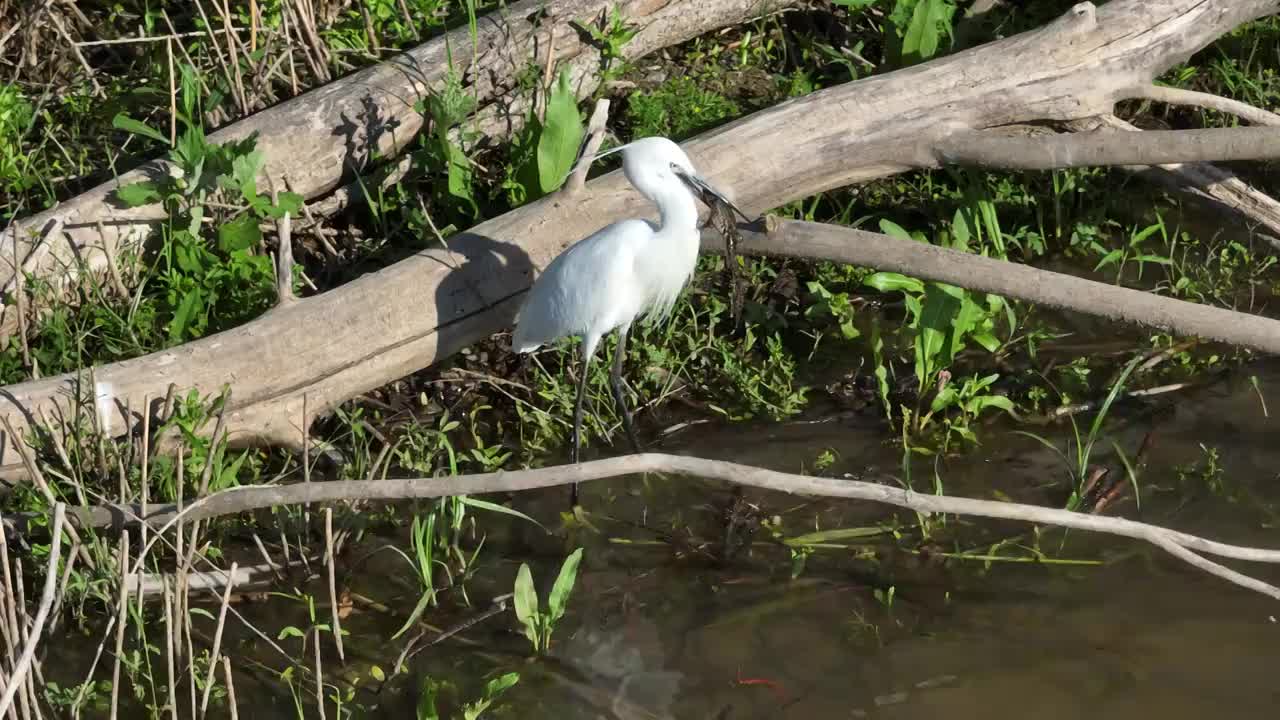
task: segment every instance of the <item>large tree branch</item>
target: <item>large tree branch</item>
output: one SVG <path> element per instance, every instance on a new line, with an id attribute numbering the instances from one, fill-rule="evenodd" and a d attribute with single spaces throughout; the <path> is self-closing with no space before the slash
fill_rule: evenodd
<path id="1" fill-rule="evenodd" d="M 179 521 L 190 522 L 286 505 L 363 500 L 389 501 L 433 498 L 470 494 L 516 492 L 644 473 L 665 473 L 716 480 L 761 489 L 812 496 L 834 497 L 885 504 L 921 513 L 943 513 L 1056 526 L 1124 537 L 1153 543 L 1206 572 L 1280 600 L 1280 589 L 1201 558 L 1197 553 L 1212 554 L 1222 558 L 1280 564 L 1280 550 L 1231 545 L 1155 525 L 1118 518 L 1017 503 L 912 492 L 897 485 L 890 477 L 883 483 L 790 474 L 723 461 L 655 453 L 642 453 L 564 466 L 438 478 L 341 481 L 233 488 L 201 498 L 179 512 L 176 506 L 158 506 L 144 518 L 162 533 Z M 116 510 L 105 508 L 77 510 L 71 515 L 79 521 L 93 523 L 97 517 L 122 514 L 135 515 L 141 508 L 132 507 Z"/>
<path id="2" fill-rule="evenodd" d="M 1264 228 L 1268 232 L 1262 235 L 1273 247 L 1280 248 L 1280 202 L 1245 182 L 1229 171 L 1207 163 L 1120 166 L 1124 170 L 1171 189 L 1185 193 L 1245 219 L 1249 223 Z M 1103 127 L 1133 132 L 1142 132 L 1139 128 L 1113 115 L 1108 114 L 1095 117 L 1069 121 L 1064 126 L 1075 131 L 1091 131 Z"/>
<path id="3" fill-rule="evenodd" d="M 345 400 L 420 369 L 508 326 L 536 271 L 573 242 L 614 220 L 653 212 L 616 171 L 588 183 L 570 202 L 555 194 L 451 237 L 448 248 L 427 250 L 332 291 L 284 305 L 245 325 L 174 349 L 93 369 L 99 392 L 86 393 L 79 376 L 71 374 L 4 388 L 19 433 L 43 413 L 55 418 L 69 396 L 98 396 L 104 407 L 143 409 L 145 399 L 164 396 L 169 384 L 211 395 L 229 381 L 235 392 L 225 414 L 227 435 L 236 446 L 261 442 L 300 448 L 304 427 Z M 1042 120 L 1062 120 L 1107 113 L 1117 97 L 1154 77 L 1232 26 L 1277 9 L 1278 0 L 1114 0 L 1098 10 L 1085 3 L 1046 27 L 914 67 L 824 90 L 742 119 L 683 144 L 700 169 L 715 185 L 730 188 L 744 211 L 757 213 L 819 192 L 911 169 L 917 140 L 940 126 L 979 129 Z M 0 474 L 21 475 L 21 458 L 8 437 L 0 460 Z M 107 411 L 100 419 L 108 434 L 125 433 L 138 419 Z"/>
<path id="4" fill-rule="evenodd" d="M 1221 129 L 1128 132 L 1103 130 L 1062 134 L 1015 134 L 999 131 L 961 132 L 939 139 L 924 139 L 919 150 L 923 166 L 952 164 L 971 165 L 1024 170 L 1041 170 L 1095 166 L 1146 165 L 1219 161 L 1280 159 L 1280 128 L 1262 127 L 1237 127 Z"/>
<path id="5" fill-rule="evenodd" d="M 497 108 L 516 87 L 522 70 L 545 62 L 548 42 L 555 46 L 555 61 L 569 66 L 578 77 L 595 68 L 599 54 L 569 22 L 590 23 L 603 14 L 620 13 L 638 32 L 622 50 L 629 60 L 719 28 L 734 25 L 792 4 L 795 0 L 674 0 L 657 4 L 646 0 L 525 0 L 480 18 L 474 45 L 468 27 L 461 27 L 384 62 L 313 90 L 212 133 L 209 142 L 224 143 L 258 133 L 257 147 L 264 152 L 265 168 L 258 187 L 288 187 L 309 199 L 328 193 L 353 172 L 364 171 L 373 157 L 393 157 L 411 143 L 425 120 L 415 109 L 415 101 L 439 89 L 452 67 L 461 71 L 465 91 L 477 101 Z M 13 232 L 0 238 L 0 294 L 8 295 L 16 288 L 14 257 L 25 271 L 61 287 L 76 277 L 82 265 L 93 271 L 107 271 L 107 258 L 142 241 L 165 215 L 159 204 L 129 209 L 118 206 L 112 195 L 118 186 L 165 174 L 167 162 L 157 159 L 44 212 L 14 222 Z M 0 340 L 16 329 L 16 307 L 0 304 Z M 501 132 L 505 127 L 490 120 L 492 109 L 480 116 L 483 131 Z M 578 84 L 584 93 L 595 87 Z"/>
<path id="6" fill-rule="evenodd" d="M 927 244 L 903 241 L 886 235 L 828 224 L 782 220 L 772 216 L 766 218 L 765 227 L 741 225 L 743 253 L 815 258 L 904 273 L 917 277 L 1052 307 L 1260 350 L 1280 355 L 1280 320 L 1165 297 L 1155 294 Z M 703 235 L 703 251 L 723 251 L 722 243 L 715 236 Z"/>

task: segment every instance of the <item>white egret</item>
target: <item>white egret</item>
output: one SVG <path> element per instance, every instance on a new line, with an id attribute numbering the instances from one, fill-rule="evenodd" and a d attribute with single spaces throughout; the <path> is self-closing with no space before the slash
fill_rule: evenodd
<path id="1" fill-rule="evenodd" d="M 512 342 L 515 351 L 526 354 L 566 336 L 580 335 L 583 364 L 577 387 L 572 436 L 571 463 L 579 460 L 583 402 L 590 364 L 602 336 L 617 329 L 618 340 L 610 375 L 611 390 L 633 451 L 640 451 L 630 412 L 625 401 L 622 367 L 628 333 L 633 322 L 643 314 L 660 320 L 669 314 L 696 265 L 700 242 L 696 196 L 717 211 L 727 206 L 746 220 L 746 216 L 698 174 L 680 146 L 665 137 L 647 137 L 596 155 L 593 161 L 616 151 L 623 154 L 623 172 L 633 187 L 657 206 L 660 223 L 632 218 L 612 223 L 571 246 L 552 261 L 534 283 L 518 315 Z M 577 506 L 577 485 L 571 497 Z"/>

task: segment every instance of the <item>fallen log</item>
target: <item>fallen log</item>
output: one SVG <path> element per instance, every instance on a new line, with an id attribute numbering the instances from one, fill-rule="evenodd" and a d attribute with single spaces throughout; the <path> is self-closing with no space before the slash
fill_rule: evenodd
<path id="1" fill-rule="evenodd" d="M 309 423 L 347 399 L 418 370 L 508 326 L 536 271 L 569 244 L 619 217 L 652 214 L 617 171 L 590 182 L 570 199 L 558 193 L 479 225 L 450 239 L 449 248 L 427 250 L 327 293 L 282 305 L 244 326 L 173 349 L 93 369 L 97 387 L 90 389 L 79 374 L 14 385 L 2 390 L 19 433 L 71 396 L 97 398 L 103 430 L 123 433 L 137 419 L 123 415 L 124 408 L 142 409 L 145 399 L 163 397 L 169 384 L 211 395 L 228 382 L 235 391 L 224 420 L 232 444 L 267 443 L 297 448 Z M 1280 0 L 1114 0 L 1099 10 L 1085 2 L 1043 28 L 920 65 L 824 90 L 749 116 L 684 144 L 701 171 L 718 187 L 734 188 L 737 204 L 755 213 L 833 188 L 912 169 L 920 164 L 920 141 L 1039 120 L 1063 121 L 1110 113 L 1114 104 L 1234 26 L 1279 9 Z M 6 437 L 0 472 L 21 475 L 22 465 L 11 439 Z"/>
<path id="2" fill-rule="evenodd" d="M 425 119 L 414 109 L 415 101 L 440 88 L 451 67 L 460 71 L 464 89 L 482 106 L 477 118 L 481 132 L 500 133 L 518 126 L 518 118 L 497 111 L 509 104 L 498 101 L 514 91 L 521 70 L 551 61 L 570 70 L 580 96 L 592 92 L 600 55 L 571 24 L 592 25 L 603 14 L 620 13 L 638 33 L 621 50 L 629 61 L 723 27 L 733 26 L 794 4 L 795 0 L 561 0 L 524 0 L 479 19 L 475 44 L 467 27 L 459 28 L 384 62 L 310 91 L 211 133 L 209 142 L 224 143 L 258 134 L 257 146 L 265 155 L 265 168 L 258 187 L 287 186 L 308 200 L 335 189 L 344 177 L 365 169 L 373 156 L 394 157 L 415 138 Z M 107 272 L 107 258 L 143 241 L 165 212 L 159 204 L 125 209 L 112 199 L 116 187 L 166 173 L 167 161 L 156 159 L 46 211 L 14 222 L 0 240 L 0 296 L 8 296 L 19 287 L 15 263 L 26 273 L 65 287 L 84 269 Z M 0 341 L 17 329 L 17 306 L 0 303 Z"/>

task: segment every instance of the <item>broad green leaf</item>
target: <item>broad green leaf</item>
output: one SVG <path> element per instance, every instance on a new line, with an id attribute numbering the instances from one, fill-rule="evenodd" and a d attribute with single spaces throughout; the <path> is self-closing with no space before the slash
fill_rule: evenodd
<path id="1" fill-rule="evenodd" d="M 583 552 L 583 548 L 577 548 L 564 562 L 548 598 L 548 611 L 551 622 L 555 622 L 563 616 L 568 599 L 576 582 L 577 573 Z"/>
<path id="2" fill-rule="evenodd" d="M 296 637 L 301 638 L 305 637 L 303 632 L 299 628 L 292 626 L 287 626 L 280 631 L 277 637 L 277 640 L 282 640 L 288 637 Z"/>
<path id="3" fill-rule="evenodd" d="M 526 563 L 522 563 L 515 580 L 513 601 L 516 614 L 518 619 L 527 629 L 531 630 L 535 628 L 538 614 L 538 599 L 529 568 Z"/>
<path id="4" fill-rule="evenodd" d="M 385 674 L 381 667 L 377 664 L 370 666 L 369 673 L 372 678 L 379 682 L 385 682 Z"/>
<path id="5" fill-rule="evenodd" d="M 881 232 L 890 236 L 908 240 L 914 240 L 911 234 L 899 225 L 887 219 L 880 219 L 879 224 Z"/>
<path id="6" fill-rule="evenodd" d="M 262 233 L 258 225 L 258 220 L 256 216 L 246 213 L 220 226 L 218 233 L 218 245 L 223 252 L 228 253 L 252 247 L 262 240 Z"/>
<path id="7" fill-rule="evenodd" d="M 256 182 L 258 173 L 264 161 L 264 154 L 259 150 L 255 150 L 246 154 L 236 156 L 232 161 L 232 172 L 230 181 L 234 188 L 239 190 L 246 202 L 253 203 L 258 197 Z"/>
<path id="8" fill-rule="evenodd" d="M 953 249 L 965 251 L 969 250 L 969 245 L 972 235 L 964 208 L 958 208 L 954 215 L 952 223 L 952 229 L 953 241 L 951 245 Z"/>
<path id="9" fill-rule="evenodd" d="M 984 408 L 993 407 L 1009 412 L 1014 410 L 1014 403 L 1007 397 L 999 395 L 984 395 L 970 399 L 965 405 L 966 411 L 973 415 L 978 415 Z"/>
<path id="10" fill-rule="evenodd" d="M 112 123 L 113 127 L 134 134 L 150 138 L 168 145 L 170 140 L 163 134 L 145 123 L 131 117 L 125 113 L 121 112 L 114 117 Z"/>
<path id="11" fill-rule="evenodd" d="M 1001 344 L 999 340 L 988 331 L 980 331 L 969 335 L 972 339 L 989 352 L 993 353 L 999 350 Z"/>
<path id="12" fill-rule="evenodd" d="M 436 682 L 428 677 L 424 681 L 415 710 L 417 720 L 440 720 L 440 716 L 436 707 L 436 700 L 438 689 Z"/>
<path id="13" fill-rule="evenodd" d="M 520 676 L 518 672 L 510 672 L 491 680 L 486 684 L 483 695 L 486 699 L 493 699 L 497 697 L 502 693 L 514 686 L 519 682 Z"/>
<path id="14" fill-rule="evenodd" d="M 938 283 L 927 283 L 919 324 L 919 329 L 926 358 L 935 358 L 945 350 L 945 341 L 961 309 L 964 291 L 949 285 Z M 952 358 L 944 356 L 943 362 L 948 364 Z"/>
<path id="15" fill-rule="evenodd" d="M 128 207 L 136 207 L 160 200 L 162 198 L 157 184 L 151 181 L 143 181 L 121 186 L 116 189 L 116 196 L 118 200 Z"/>
<path id="16" fill-rule="evenodd" d="M 931 404 L 930 413 L 936 413 L 950 406 L 956 402 L 959 395 L 953 383 L 936 394 Z"/>
<path id="17" fill-rule="evenodd" d="M 919 0 L 914 9 L 910 22 L 903 35 L 902 44 L 901 61 L 903 65 L 911 65 L 933 57 L 938 51 L 940 37 L 945 33 L 949 34 L 955 5 L 947 0 Z"/>
<path id="18" fill-rule="evenodd" d="M 924 284 L 918 280 L 895 272 L 878 272 L 865 279 L 863 283 L 881 292 L 901 291 L 915 293 L 923 292 Z"/>
<path id="19" fill-rule="evenodd" d="M 466 496 L 464 496 L 459 499 L 464 505 L 516 517 L 530 522 L 546 532 L 550 532 L 537 521 L 529 516 L 519 511 L 490 502 Z"/>
<path id="20" fill-rule="evenodd" d="M 549 193 L 558 188 L 571 170 L 581 144 L 584 131 L 580 114 L 577 105 L 577 98 L 571 87 L 567 70 L 563 70 L 547 101 L 543 125 L 537 148 L 539 180 L 542 192 Z"/>
<path id="21" fill-rule="evenodd" d="M 182 340 L 192 317 L 201 304 L 203 299 L 201 289 L 193 288 L 185 294 L 176 311 L 169 325 L 169 342 L 176 344 Z"/>

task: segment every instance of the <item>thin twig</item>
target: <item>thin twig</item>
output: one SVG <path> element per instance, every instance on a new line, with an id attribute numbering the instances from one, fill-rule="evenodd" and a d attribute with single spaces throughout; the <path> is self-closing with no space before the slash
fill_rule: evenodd
<path id="1" fill-rule="evenodd" d="M 50 609 L 53 603 L 58 575 L 57 569 L 61 553 L 62 531 L 65 518 L 65 504 L 57 503 L 54 507 L 54 517 L 50 552 L 46 570 L 46 576 L 40 604 L 27 642 L 10 676 L 9 684 L 0 700 L 0 715 L 5 714 L 12 703 L 14 693 L 19 689 L 30 667 Z"/>
<path id="2" fill-rule="evenodd" d="M 1213 94 L 1166 86 L 1150 85 L 1140 85 L 1130 93 L 1131 97 L 1149 100 L 1167 104 L 1185 105 L 1214 110 L 1239 117 L 1255 125 L 1272 126 L 1280 126 L 1280 115 L 1239 101 Z"/>
<path id="3" fill-rule="evenodd" d="M 118 709 L 118 699 L 120 688 L 120 672 L 123 655 L 123 645 L 127 621 L 127 613 L 129 592 L 128 584 L 125 580 L 128 571 L 129 557 L 129 533 L 127 529 L 121 533 L 119 559 L 119 567 L 121 575 L 119 585 L 115 647 L 112 675 L 112 692 L 110 716 L 111 720 L 116 720 Z"/>
<path id="4" fill-rule="evenodd" d="M 238 712 L 230 656 L 223 656 L 223 664 L 224 676 L 228 694 L 227 699 L 230 716 L 231 720 L 238 720 Z"/>
<path id="5" fill-rule="evenodd" d="M 334 536 L 333 533 L 332 508 L 325 508 L 325 521 L 326 559 L 330 600 L 332 611 L 332 630 L 338 655 L 341 662 L 345 663 L 345 655 L 343 643 L 336 583 Z"/>
<path id="6" fill-rule="evenodd" d="M 888 484 L 787 474 L 721 461 L 653 453 L 644 453 L 570 465 L 527 470 L 435 478 L 359 481 L 339 481 L 281 486 L 246 486 L 230 489 L 197 500 L 185 509 L 186 522 L 276 506 L 314 502 L 348 501 L 358 499 L 388 501 L 529 490 L 648 472 L 694 476 L 776 491 L 877 502 L 924 513 L 942 513 L 1035 523 L 1114 535 L 1155 543 L 1162 538 L 1193 551 L 1255 562 L 1280 563 L 1280 550 L 1231 545 L 1166 528 L 1130 520 L 1015 503 L 917 493 Z M 181 519 L 171 509 L 167 514 L 162 511 L 150 519 L 168 518 L 160 533 Z M 1268 586 L 1267 593 L 1280 600 L 1280 589 Z M 1219 575 L 1234 583 L 1233 576 Z"/>
<path id="7" fill-rule="evenodd" d="M 587 129 L 587 138 L 582 152 L 565 186 L 565 194 L 571 196 L 581 191 L 584 185 L 592 163 L 607 133 L 607 124 L 610 101 L 606 98 L 600 98 L 597 102 L 589 121 Z"/>
<path id="8" fill-rule="evenodd" d="M 238 565 L 233 562 L 230 569 L 229 576 L 224 592 L 216 626 L 213 645 L 210 657 L 210 662 L 206 676 L 204 689 L 200 706 L 200 718 L 206 717 L 208 704 L 212 687 L 214 682 L 214 673 L 219 663 L 220 648 L 227 612 L 229 605 Z"/>

